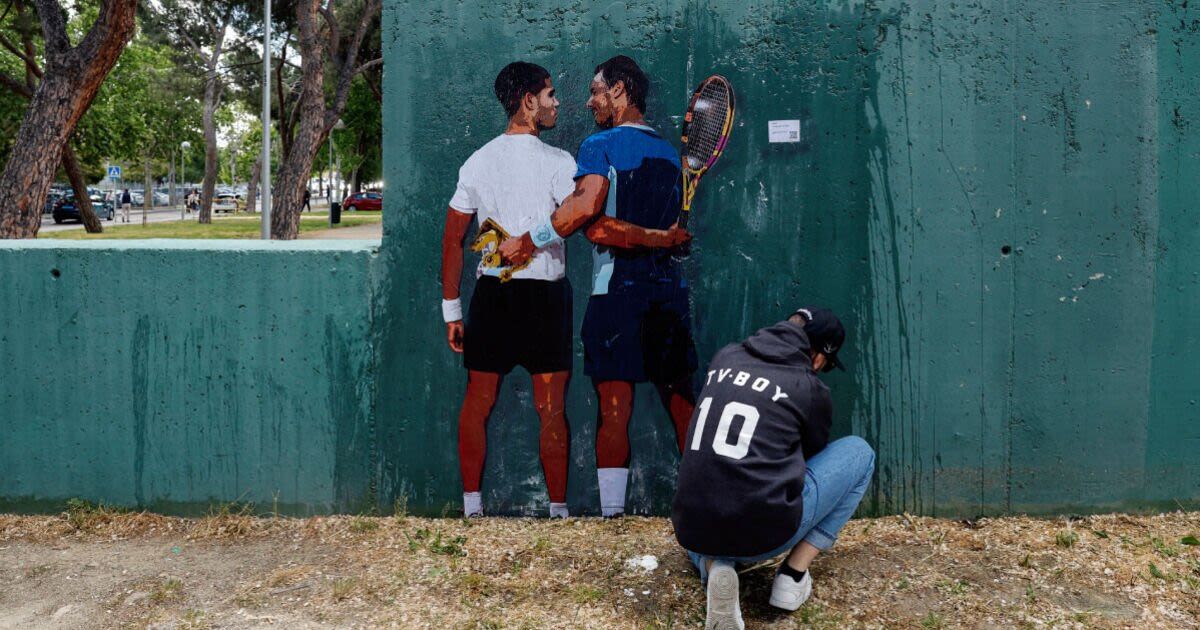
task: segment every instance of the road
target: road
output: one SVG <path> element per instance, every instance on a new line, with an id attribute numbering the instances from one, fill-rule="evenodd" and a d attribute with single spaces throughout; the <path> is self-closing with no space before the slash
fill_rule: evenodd
<path id="1" fill-rule="evenodd" d="M 180 220 L 180 210 L 176 208 L 165 208 L 161 207 L 148 212 L 146 218 L 147 223 L 160 223 Z M 49 214 L 43 215 L 42 226 L 39 233 L 48 233 L 84 229 L 83 224 L 74 222 L 60 224 L 56 225 Z M 130 224 L 142 224 L 142 211 L 141 207 L 136 207 L 130 212 Z M 106 226 L 114 226 L 123 225 L 119 208 L 113 221 L 111 222 L 102 219 L 101 223 Z M 195 220 L 195 212 L 187 215 L 189 219 Z"/>

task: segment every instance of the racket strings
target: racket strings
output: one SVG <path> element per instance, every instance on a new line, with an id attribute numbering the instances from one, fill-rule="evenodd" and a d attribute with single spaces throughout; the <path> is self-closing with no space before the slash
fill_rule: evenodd
<path id="1" fill-rule="evenodd" d="M 688 131 L 688 140 L 686 152 L 687 161 L 692 168 L 698 168 L 706 164 L 713 156 L 724 133 L 730 109 L 730 95 L 728 86 L 713 80 L 703 86 L 693 108 L 693 119 Z"/>

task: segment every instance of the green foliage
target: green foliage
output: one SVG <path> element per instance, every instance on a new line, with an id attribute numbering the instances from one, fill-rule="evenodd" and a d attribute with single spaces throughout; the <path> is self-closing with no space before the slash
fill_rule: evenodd
<path id="1" fill-rule="evenodd" d="M 1056 538 L 1056 542 L 1057 546 L 1068 549 L 1073 547 L 1078 541 L 1078 536 L 1073 530 L 1067 529 L 1069 530 L 1063 530 L 1057 533 Z"/>

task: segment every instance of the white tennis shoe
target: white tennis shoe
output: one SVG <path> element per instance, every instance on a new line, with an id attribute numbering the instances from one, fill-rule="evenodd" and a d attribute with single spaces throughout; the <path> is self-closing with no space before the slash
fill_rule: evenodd
<path id="1" fill-rule="evenodd" d="M 809 599 L 812 591 L 812 578 L 810 572 L 806 572 L 802 580 L 798 583 L 791 577 L 780 573 L 776 574 L 769 602 L 772 606 L 789 611 L 795 611 Z"/>
<path id="2" fill-rule="evenodd" d="M 722 562 L 713 562 L 708 574 L 706 630 L 744 630 L 745 626 L 740 609 L 738 575 L 733 565 Z"/>

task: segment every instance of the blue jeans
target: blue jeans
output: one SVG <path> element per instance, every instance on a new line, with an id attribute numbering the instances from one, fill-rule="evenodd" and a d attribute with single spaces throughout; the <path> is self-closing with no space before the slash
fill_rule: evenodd
<path id="1" fill-rule="evenodd" d="M 750 557 L 711 557 L 688 551 L 689 557 L 698 570 L 702 581 L 707 581 L 706 560 L 711 560 L 731 563 L 754 564 L 788 552 L 804 540 L 823 552 L 834 546 L 838 534 L 853 514 L 863 498 L 874 471 L 875 453 L 862 438 L 851 436 L 834 441 L 808 461 L 803 492 L 803 516 L 797 532 L 787 543 L 770 552 Z"/>

